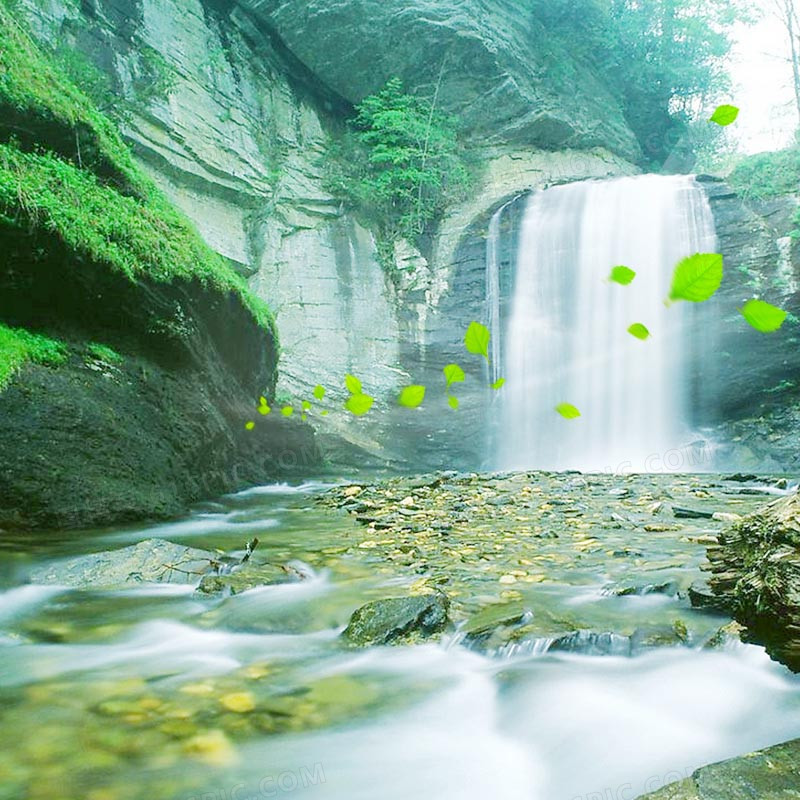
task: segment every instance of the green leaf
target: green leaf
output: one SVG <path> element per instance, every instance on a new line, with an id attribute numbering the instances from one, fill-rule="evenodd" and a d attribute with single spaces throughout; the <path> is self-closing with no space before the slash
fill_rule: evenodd
<path id="1" fill-rule="evenodd" d="M 294 412 L 294 408 L 291 406 L 286 406 L 282 408 L 281 412 L 283 416 L 288 418 L 292 416 Z"/>
<path id="2" fill-rule="evenodd" d="M 482 356 L 488 360 L 488 347 L 491 335 L 489 329 L 485 326 L 477 322 L 472 321 L 469 326 L 464 339 L 466 349 L 471 353 Z"/>
<path id="3" fill-rule="evenodd" d="M 491 383 L 491 388 L 494 390 L 498 390 L 502 388 L 505 384 L 506 383 L 506 379 L 505 378 L 501 378 L 492 384 Z"/>
<path id="4" fill-rule="evenodd" d="M 317 385 L 313 391 L 313 396 L 319 401 L 323 400 L 326 392 L 325 388 L 321 385 Z"/>
<path id="5" fill-rule="evenodd" d="M 736 121 L 740 113 L 740 109 L 734 105 L 720 105 L 714 112 L 709 121 L 724 127 L 729 125 Z"/>
<path id="6" fill-rule="evenodd" d="M 616 266 L 612 269 L 609 280 L 624 286 L 630 285 L 636 276 L 636 272 L 633 270 L 625 266 Z"/>
<path id="7" fill-rule="evenodd" d="M 398 400 L 399 405 L 410 408 L 416 408 L 421 405 L 425 397 L 426 387 L 419 385 L 414 385 L 403 388 Z"/>
<path id="8" fill-rule="evenodd" d="M 245 423 L 245 426 L 246 430 L 251 431 L 255 428 L 255 422 L 253 421 L 249 421 Z"/>
<path id="9" fill-rule="evenodd" d="M 458 410 L 459 406 L 459 401 L 457 397 L 453 395 L 449 395 L 448 400 L 449 406 L 454 410 Z"/>
<path id="10" fill-rule="evenodd" d="M 463 382 L 465 379 L 465 372 L 458 364 L 451 364 L 446 366 L 443 370 L 447 383 L 447 388 L 449 389 L 451 385 L 457 382 Z"/>
<path id="11" fill-rule="evenodd" d="M 301 420 L 304 421 L 308 420 L 307 419 L 307 414 L 303 413 L 301 416 Z"/>
<path id="12" fill-rule="evenodd" d="M 575 419 L 581 416 L 580 411 L 573 405 L 566 403 L 564 403 L 557 406 L 555 410 L 564 418 L 570 420 Z"/>
<path id="13" fill-rule="evenodd" d="M 675 269 L 669 300 L 673 301 L 682 300 L 694 302 L 704 302 L 714 295 L 719 288 L 723 278 L 723 256 L 719 254 L 696 254 L 681 261 Z"/>
<path id="14" fill-rule="evenodd" d="M 362 393 L 353 393 L 345 404 L 345 408 L 355 416 L 363 416 L 369 411 L 373 404 L 374 400 L 372 397 Z"/>
<path id="15" fill-rule="evenodd" d="M 352 375 L 348 374 L 345 377 L 345 383 L 346 387 L 352 394 L 357 395 L 362 393 L 362 384 L 360 380 L 356 377 Z"/>
<path id="16" fill-rule="evenodd" d="M 646 326 L 640 323 L 635 323 L 628 328 L 628 332 L 633 336 L 643 341 L 647 340 L 651 336 L 650 332 Z"/>
<path id="17" fill-rule="evenodd" d="M 747 302 L 739 311 L 742 315 L 752 327 L 761 332 L 766 333 L 774 332 L 781 328 L 788 315 L 787 312 L 766 302 L 754 299 Z"/>
<path id="18" fill-rule="evenodd" d="M 303 400 L 301 406 L 303 411 L 305 412 L 311 410 L 312 406 L 312 404 L 308 401 Z"/>
<path id="19" fill-rule="evenodd" d="M 267 404 L 266 400 L 262 396 L 261 400 L 261 404 L 258 406 L 257 410 L 261 415 L 265 416 L 271 413 L 271 407 Z"/>
<path id="20" fill-rule="evenodd" d="M 327 416 L 328 416 L 329 412 L 328 410 L 324 410 L 319 414 L 324 417 Z"/>

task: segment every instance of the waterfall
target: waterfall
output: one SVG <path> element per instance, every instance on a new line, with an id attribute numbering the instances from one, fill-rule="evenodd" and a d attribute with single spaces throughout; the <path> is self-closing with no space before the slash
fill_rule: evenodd
<path id="1" fill-rule="evenodd" d="M 690 441 L 690 323 L 695 312 L 684 303 L 665 306 L 675 265 L 688 254 L 716 251 L 714 222 L 706 196 L 692 176 L 647 176 L 570 184 L 534 193 L 528 198 L 521 228 L 510 314 L 497 326 L 503 335 L 501 372 L 507 379 L 500 413 L 502 429 L 496 454 L 502 468 L 582 469 L 612 471 L 655 471 L 686 466 L 664 456 Z M 623 264 L 638 272 L 632 285 L 622 286 L 607 281 L 612 267 Z M 574 421 L 561 418 L 553 409 L 562 402 L 576 405 L 583 415 Z M 653 336 L 645 342 L 634 338 L 627 329 L 636 322 L 645 324 Z"/>

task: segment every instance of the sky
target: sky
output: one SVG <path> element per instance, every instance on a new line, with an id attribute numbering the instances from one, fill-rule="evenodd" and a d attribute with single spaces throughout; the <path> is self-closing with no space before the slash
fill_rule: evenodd
<path id="1" fill-rule="evenodd" d="M 786 34 L 778 18 L 771 11 L 774 0 L 756 0 L 750 5 L 761 10 L 761 19 L 755 26 L 737 24 L 735 31 L 736 43 L 730 57 L 730 70 L 733 86 L 730 102 L 740 107 L 742 113 L 730 132 L 737 138 L 739 152 L 750 153 L 779 149 L 791 143 L 794 130 L 798 124 L 792 87 L 791 67 L 784 55 L 789 50 Z"/>

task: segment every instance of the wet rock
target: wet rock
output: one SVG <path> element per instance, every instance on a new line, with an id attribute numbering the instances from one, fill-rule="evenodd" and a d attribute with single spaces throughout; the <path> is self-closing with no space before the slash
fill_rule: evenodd
<path id="1" fill-rule="evenodd" d="M 219 559 L 219 553 L 184 546 L 161 539 L 149 539 L 124 548 L 81 556 L 36 568 L 29 575 L 30 582 L 38 584 L 53 584 L 84 588 L 112 587 L 140 583 L 195 584 L 204 573 L 208 572 Z"/>
<path id="2" fill-rule="evenodd" d="M 657 594 L 673 597 L 677 595 L 679 587 L 675 580 L 658 584 L 628 585 L 610 587 L 602 592 L 605 594 L 621 597 L 650 595 Z"/>
<path id="3" fill-rule="evenodd" d="M 508 603 L 494 603 L 483 608 L 467 620 L 462 629 L 465 636 L 465 643 L 469 646 L 486 650 L 490 650 L 506 643 L 513 635 L 513 629 L 525 621 L 527 614 L 524 604 L 517 602 Z"/>
<path id="4" fill-rule="evenodd" d="M 723 614 L 728 614 L 731 606 L 731 598 L 720 596 L 713 591 L 708 583 L 704 581 L 697 581 L 690 586 L 688 592 L 689 597 L 692 607 L 697 609 L 710 611 Z"/>
<path id="5" fill-rule="evenodd" d="M 746 639 L 762 644 L 773 658 L 787 665 L 794 671 L 800 671 L 800 497 L 793 495 L 774 502 L 731 526 L 720 534 L 719 545 L 708 549 L 708 556 L 712 570 L 710 585 L 716 595 L 731 598 L 734 616 L 746 629 Z"/>
<path id="6" fill-rule="evenodd" d="M 301 580 L 303 577 L 301 573 L 289 566 L 268 564 L 259 564 L 249 561 L 239 566 L 232 567 L 230 571 L 202 576 L 197 591 L 206 594 L 238 594 L 257 587 Z"/>
<path id="7" fill-rule="evenodd" d="M 431 637 L 443 631 L 448 623 L 449 601 L 444 594 L 436 594 L 389 598 L 370 602 L 355 611 L 342 635 L 345 640 L 352 645 L 363 646 L 407 643 Z"/>
<path id="8" fill-rule="evenodd" d="M 720 649 L 734 642 L 740 642 L 745 629 L 735 621 L 727 624 L 719 628 L 703 645 L 703 649 Z"/>
<path id="9" fill-rule="evenodd" d="M 609 632 L 603 633 L 582 630 L 558 638 L 549 646 L 549 651 L 560 652 L 578 653 L 586 655 L 609 655 L 630 656 L 633 652 L 633 643 L 631 637 L 624 636 Z"/>
<path id="10" fill-rule="evenodd" d="M 714 515 L 714 512 L 710 512 L 693 509 L 683 508 L 677 506 L 673 506 L 673 513 L 676 518 L 693 519 L 712 519 Z"/>
<path id="11" fill-rule="evenodd" d="M 793 800 L 798 797 L 798 788 L 800 784 L 800 738 L 778 746 L 699 769 L 690 778 L 648 795 L 641 800 L 750 800 Z"/>

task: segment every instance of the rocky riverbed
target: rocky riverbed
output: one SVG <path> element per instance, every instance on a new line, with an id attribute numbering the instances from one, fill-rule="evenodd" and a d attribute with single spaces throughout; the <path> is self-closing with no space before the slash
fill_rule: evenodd
<path id="1" fill-rule="evenodd" d="M 648 777 L 681 773 L 800 736 L 800 683 L 757 648 L 740 644 L 730 614 L 692 607 L 689 590 L 702 593 L 706 549 L 733 523 L 788 487 L 785 482 L 745 476 L 629 476 L 529 473 L 503 475 L 437 474 L 332 486 L 264 487 L 203 505 L 183 521 L 141 529 L 132 527 L 28 539 L 8 535 L 0 551 L 0 736 L 0 798 L 111 799 L 221 797 L 242 785 L 242 796 L 258 797 L 265 779 L 297 781 L 297 796 L 315 798 L 405 797 L 423 792 L 438 798 L 587 798 L 604 786 L 630 784 L 636 796 L 657 788 Z"/>

